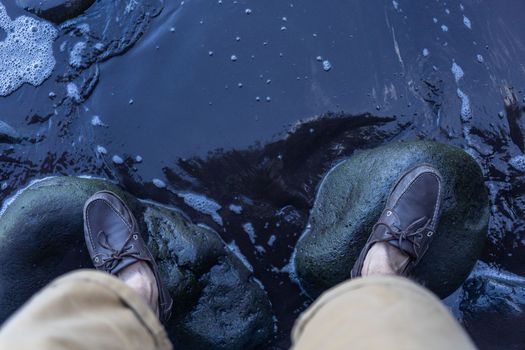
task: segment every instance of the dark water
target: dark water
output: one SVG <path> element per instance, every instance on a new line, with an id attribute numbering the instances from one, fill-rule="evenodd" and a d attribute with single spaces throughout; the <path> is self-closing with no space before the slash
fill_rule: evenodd
<path id="1" fill-rule="evenodd" d="M 85 14 L 61 26 L 53 48 L 57 63 L 51 77 L 38 87 L 26 84 L 7 97 L 0 97 L 0 119 L 12 125 L 23 138 L 20 143 L 1 143 L 0 163 L 3 199 L 33 179 L 49 175 L 92 175 L 110 178 L 137 196 L 179 206 L 195 220 L 213 227 L 228 243 L 233 241 L 254 268 L 254 275 L 265 285 L 279 323 L 279 331 L 271 346 L 284 349 L 289 345 L 288 334 L 296 315 L 310 302 L 290 279 L 287 266 L 296 241 L 304 227 L 319 180 L 334 163 L 356 151 L 399 140 L 432 139 L 461 146 L 475 158 L 483 169 L 491 201 L 490 241 L 481 260 L 497 269 L 525 276 L 525 158 L 524 154 L 525 110 L 525 5 L 521 0 L 415 1 L 230 1 L 190 0 L 186 2 L 130 0 L 114 2 L 97 2 Z M 493 326 L 480 322 L 467 325 L 481 348 L 494 348 L 486 339 L 497 336 Z M 522 330 L 518 327 L 509 333 L 516 348 L 525 342 Z M 23 15 L 23 11 L 3 0 L 11 18 Z M 522 314 L 500 321 L 511 327 L 525 320 Z M 457 294 L 446 301 L 457 311 Z M 162 180 L 168 188 L 155 187 L 153 179 Z M 114 154 L 124 159 L 123 165 L 112 162 Z M 93 126 L 93 116 L 98 116 L 103 125 Z"/>

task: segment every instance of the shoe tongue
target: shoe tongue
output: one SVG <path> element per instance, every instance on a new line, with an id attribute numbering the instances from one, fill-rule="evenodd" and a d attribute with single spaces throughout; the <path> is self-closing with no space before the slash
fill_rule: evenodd
<path id="1" fill-rule="evenodd" d="M 405 240 L 402 240 L 400 245 L 398 240 L 391 240 L 387 242 L 393 246 L 399 249 L 411 257 L 415 259 L 416 255 L 413 245 L 409 242 Z"/>

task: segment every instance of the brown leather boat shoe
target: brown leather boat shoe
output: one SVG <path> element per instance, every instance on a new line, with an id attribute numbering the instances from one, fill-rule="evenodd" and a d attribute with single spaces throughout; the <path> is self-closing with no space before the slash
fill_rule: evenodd
<path id="1" fill-rule="evenodd" d="M 438 171 L 430 165 L 421 164 L 405 172 L 395 184 L 387 200 L 385 208 L 378 221 L 374 226 L 371 234 L 354 265 L 351 274 L 351 278 L 360 277 L 365 258 L 372 245 L 379 242 L 385 242 L 396 247 L 408 256 L 410 260 L 401 275 L 407 275 L 417 265 L 427 250 L 433 238 L 439 220 L 442 197 L 442 178 Z"/>
<path id="2" fill-rule="evenodd" d="M 163 284 L 159 274 L 157 265 L 140 233 L 136 220 L 131 211 L 117 195 L 108 191 L 102 191 L 96 193 L 86 201 L 84 208 L 84 230 L 87 247 L 93 263 L 96 269 L 115 275 L 128 266 L 139 261 L 144 261 L 149 265 L 155 277 L 159 294 L 159 318 L 162 323 L 166 322 L 170 318 L 173 301 L 167 289 Z"/>

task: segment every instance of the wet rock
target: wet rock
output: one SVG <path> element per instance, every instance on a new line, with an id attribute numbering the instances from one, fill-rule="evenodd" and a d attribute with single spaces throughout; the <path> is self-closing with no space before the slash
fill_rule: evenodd
<path id="1" fill-rule="evenodd" d="M 150 248 L 158 260 L 160 269 L 166 277 L 166 282 L 175 301 L 173 316 L 166 328 L 174 340 L 184 348 L 191 343 L 191 348 L 214 349 L 241 349 L 252 348 L 265 342 L 272 333 L 273 324 L 269 301 L 265 292 L 253 278 L 250 272 L 243 264 L 225 245 L 221 238 L 211 229 L 191 224 L 184 216 L 179 213 L 161 208 L 149 206 L 145 211 L 144 218 L 152 239 L 149 243 Z"/>
<path id="2" fill-rule="evenodd" d="M 148 244 L 159 265 L 160 272 L 175 302 L 173 316 L 165 327 L 176 347 L 196 349 L 241 349 L 257 347 L 266 342 L 274 332 L 271 307 L 266 293 L 243 264 L 225 245 L 221 238 L 211 229 L 193 224 L 181 212 L 147 203 L 142 203 L 110 183 L 100 180 L 65 177 L 57 177 L 43 180 L 32 185 L 19 194 L 3 212 L 0 218 L 0 265 L 7 267 L 0 270 L 0 318 L 2 322 L 28 299 L 33 294 L 54 278 L 68 271 L 80 268 L 93 268 L 84 243 L 82 209 L 84 201 L 98 190 L 107 189 L 117 192 L 128 204 L 137 217 L 142 232 L 146 233 Z"/>
<path id="3" fill-rule="evenodd" d="M 16 0 L 17 5 L 22 8 L 40 17 L 55 23 L 60 23 L 73 18 L 81 14 L 94 3 L 95 0 Z"/>
<path id="4" fill-rule="evenodd" d="M 0 121 L 0 143 L 17 143 L 21 141 L 21 138 L 18 132 L 12 127 L 8 124 L 2 121 Z"/>
<path id="5" fill-rule="evenodd" d="M 320 186 L 307 227 L 296 247 L 294 262 L 298 278 L 307 292 L 313 296 L 349 278 L 351 268 L 365 243 L 374 224 L 382 211 L 392 185 L 405 170 L 419 163 L 430 163 L 444 175 L 444 200 L 441 219 L 433 242 L 420 264 L 413 270 L 413 277 L 440 296 L 445 297 L 459 287 L 471 270 L 485 243 L 489 215 L 487 194 L 480 169 L 474 160 L 461 149 L 433 142 L 417 141 L 389 145 L 359 153 L 335 166 L 326 176 Z"/>
<path id="6" fill-rule="evenodd" d="M 472 276 L 464 283 L 462 299 L 460 305 L 460 309 L 463 313 L 464 317 L 471 318 L 478 314 L 485 313 L 489 313 L 512 314 L 516 315 L 521 314 L 525 306 L 525 278 L 505 271 L 500 271 L 496 269 L 491 269 L 486 273 Z"/>
<path id="7" fill-rule="evenodd" d="M 508 272 L 489 267 L 485 264 L 480 264 L 480 270 L 464 283 L 459 308 L 463 315 L 463 323 L 475 341 L 486 349 L 521 349 L 525 341 L 525 335 L 521 332 L 514 331 L 525 327 L 525 320 L 522 315 L 525 308 L 525 278 Z"/>

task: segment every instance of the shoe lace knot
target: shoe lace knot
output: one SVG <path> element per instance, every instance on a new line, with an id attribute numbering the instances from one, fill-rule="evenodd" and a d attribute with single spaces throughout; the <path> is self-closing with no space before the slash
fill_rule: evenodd
<path id="1" fill-rule="evenodd" d="M 383 241 L 390 241 L 394 240 L 398 242 L 398 247 L 401 249 L 403 242 L 409 242 L 412 246 L 417 259 L 419 256 L 418 250 L 417 248 L 421 247 L 421 240 L 425 231 L 427 231 L 429 227 L 432 220 L 425 216 L 416 220 L 405 228 L 404 231 L 395 225 L 391 225 L 383 222 L 379 222 L 374 226 L 373 230 L 380 226 L 386 227 L 387 234 Z"/>
<path id="2" fill-rule="evenodd" d="M 106 271 L 112 271 L 124 258 L 129 257 L 138 257 L 138 252 L 133 249 L 134 245 L 128 243 L 138 235 L 137 233 L 131 234 L 127 237 L 120 249 L 116 249 L 110 245 L 107 238 L 107 234 L 103 231 L 99 231 L 97 235 L 97 240 L 100 246 L 110 251 L 110 255 L 104 254 L 100 254 L 95 257 L 94 262 L 97 267 L 102 267 Z"/>

